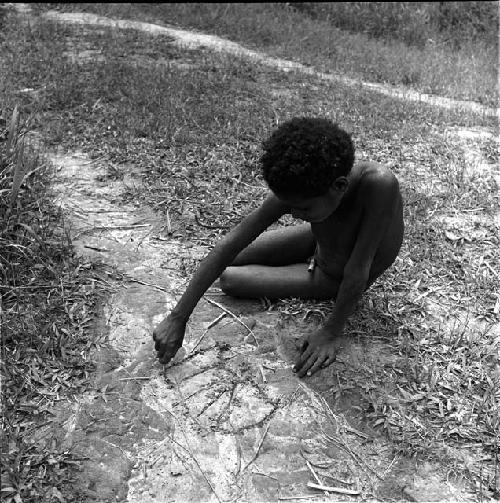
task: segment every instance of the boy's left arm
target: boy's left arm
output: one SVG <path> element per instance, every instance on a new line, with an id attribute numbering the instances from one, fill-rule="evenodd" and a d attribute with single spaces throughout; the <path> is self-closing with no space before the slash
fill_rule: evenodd
<path id="1" fill-rule="evenodd" d="M 323 366 L 327 366 L 334 361 L 342 342 L 341 335 L 347 319 L 353 312 L 367 286 L 369 275 L 373 260 L 382 239 L 394 215 L 399 195 L 399 186 L 397 180 L 393 175 L 379 175 L 378 186 L 376 191 L 366 194 L 361 227 L 351 255 L 343 271 L 343 278 L 339 287 L 334 308 L 321 329 L 307 336 L 302 347 L 302 352 L 293 368 L 301 378 L 306 374 L 310 376 Z"/>

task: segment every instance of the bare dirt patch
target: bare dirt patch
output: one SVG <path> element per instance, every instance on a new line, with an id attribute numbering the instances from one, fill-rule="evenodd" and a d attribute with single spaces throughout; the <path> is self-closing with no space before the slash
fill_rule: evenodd
<path id="1" fill-rule="evenodd" d="M 309 494 L 305 486 L 311 475 L 306 460 L 313 464 L 322 480 L 346 481 L 344 487 L 382 498 L 417 493 L 417 499 L 429 494 L 415 485 L 430 469 L 392 455 L 391 446 L 381 437 L 356 429 L 364 425 L 349 412 L 346 419 L 340 411 L 364 405 L 356 397 L 345 395 L 342 404 L 324 401 L 320 393 L 338 385 L 338 372 L 347 367 L 354 371 L 370 353 L 380 358 L 393 358 L 380 345 L 377 350 L 353 344 L 339 363 L 305 383 L 294 377 L 290 369 L 295 353 L 293 341 L 305 326 L 278 325 L 276 314 L 265 312 L 259 304 L 216 299 L 233 312 L 240 313 L 253 335 L 229 315 L 221 320 L 207 332 L 208 326 L 220 317 L 222 311 L 206 301 L 200 303 L 193 316 L 186 341 L 186 352 L 165 370 L 156 362 L 151 337 L 152 329 L 173 304 L 185 280 L 178 273 L 162 266 L 183 252 L 183 245 L 174 240 L 157 242 L 154 238 L 159 221 L 151 211 L 120 203 L 118 197 L 124 182 L 99 182 L 104 168 L 79 153 L 52 156 L 52 160 L 59 169 L 56 188 L 60 191 L 60 201 L 72 223 L 75 248 L 109 265 L 111 281 L 117 290 L 105 307 L 108 342 L 97 354 L 102 362 L 93 391 L 80 398 L 66 414 L 64 422 L 64 443 L 88 458 L 79 487 L 87 501 L 94 501 L 96 493 L 131 501 L 149 501 L 168 496 L 185 501 L 237 498 L 254 501 Z M 434 472 L 435 488 L 444 500 L 464 490 L 459 486 L 452 490 Z M 404 471 L 405 477 L 390 478 L 395 469 Z M 190 250 L 201 255 L 204 249 Z"/>

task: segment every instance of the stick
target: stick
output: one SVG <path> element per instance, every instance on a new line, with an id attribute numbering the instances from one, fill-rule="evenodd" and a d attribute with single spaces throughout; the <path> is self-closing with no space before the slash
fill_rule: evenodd
<path id="1" fill-rule="evenodd" d="M 168 207 L 166 211 L 166 216 L 167 234 L 170 235 L 172 234 L 172 230 L 170 218 L 169 211 Z"/>
<path id="2" fill-rule="evenodd" d="M 194 462 L 198 468 L 200 472 L 212 491 L 219 502 L 219 503 L 223 503 L 222 502 L 217 493 L 214 487 L 201 467 L 198 461 L 190 449 L 184 446 L 171 437 L 169 437 L 174 443 L 186 451 Z M 189 443 L 188 446 L 189 447 Z"/>
<path id="3" fill-rule="evenodd" d="M 172 290 L 169 290 L 158 285 L 146 282 L 126 274 L 123 274 L 123 278 L 129 280 L 127 281 L 135 282 L 141 284 L 145 286 L 149 286 L 161 291 L 169 293 Z"/>
<path id="4" fill-rule="evenodd" d="M 267 378 L 266 378 L 264 370 L 262 365 L 260 364 L 259 363 L 258 367 L 262 377 L 263 382 L 266 383 L 267 383 Z"/>
<path id="5" fill-rule="evenodd" d="M 167 408 L 165 410 L 171 415 L 179 426 L 182 432 L 187 445 L 187 448 L 173 438 L 173 434 L 170 436 L 168 436 L 158 444 L 151 449 L 153 450 L 158 449 L 159 446 L 165 443 L 170 440 L 187 452 L 198 468 L 200 472 L 214 494 L 219 503 L 223 503 L 220 498 L 211 482 L 203 470 L 198 461 L 192 452 L 188 442 L 186 433 L 181 423 L 175 414 Z"/>
<path id="6" fill-rule="evenodd" d="M 487 261 L 483 261 L 483 262 L 487 267 L 495 276 L 495 277 L 499 278 L 499 276 L 498 274 Z"/>
<path id="7" fill-rule="evenodd" d="M 190 350 L 189 354 L 192 354 L 201 342 L 204 337 L 208 333 L 209 329 L 216 325 L 221 319 L 225 317 L 227 313 L 225 312 L 224 312 L 211 322 L 198 339 L 191 350 Z"/>
<path id="8" fill-rule="evenodd" d="M 382 476 L 384 479 L 394 464 L 398 457 L 396 455 L 394 458 L 387 468 L 385 469 L 383 474 Z"/>
<path id="9" fill-rule="evenodd" d="M 384 480 L 384 478 L 372 468 L 361 458 L 356 454 L 350 448 L 345 442 L 336 439 L 327 434 L 323 430 L 323 435 L 330 441 L 336 445 L 341 448 L 352 457 L 355 462 L 363 469 L 367 468 L 371 472 L 378 478 L 381 480 Z"/>
<path id="10" fill-rule="evenodd" d="M 88 245 L 84 245 L 84 249 L 85 248 L 93 250 L 100 252 L 106 252 L 110 251 L 108 249 L 103 247 L 99 247 Z"/>
<path id="11" fill-rule="evenodd" d="M 239 475 L 241 470 L 242 452 L 241 444 L 238 436 L 235 439 L 236 444 L 237 458 L 237 465 L 235 475 L 237 478 Z"/>
<path id="12" fill-rule="evenodd" d="M 320 495 L 318 494 L 312 494 L 314 495 L 309 494 L 307 495 L 285 496 L 278 495 L 278 500 L 287 500 L 306 499 L 311 499 L 316 498 Z"/>
<path id="13" fill-rule="evenodd" d="M 259 444 L 253 456 L 250 461 L 246 464 L 242 471 L 244 471 L 253 463 L 258 456 L 261 448 L 270 426 L 270 421 L 267 425 L 265 430 L 259 442 Z"/>
<path id="14" fill-rule="evenodd" d="M 148 380 L 152 378 L 150 377 L 145 376 L 143 377 L 132 377 L 120 378 L 119 381 L 137 380 Z"/>
<path id="15" fill-rule="evenodd" d="M 356 496 L 361 494 L 361 491 L 351 490 L 336 487 L 326 486 L 320 484 L 316 484 L 311 482 L 307 482 L 307 487 L 324 491 L 333 492 L 341 494 Z"/>
<path id="16" fill-rule="evenodd" d="M 204 297 L 206 301 L 214 305 L 228 314 L 245 327 L 248 331 L 250 335 L 252 335 L 257 346 L 259 346 L 258 341 L 255 335 L 251 329 L 236 315 L 232 312 L 217 302 L 212 300 L 207 297 Z"/>
<path id="17" fill-rule="evenodd" d="M 129 224 L 117 225 L 97 226 L 92 228 L 91 230 L 122 230 L 138 228 L 150 227 L 153 225 L 151 224 L 141 224 L 137 223 L 139 224 Z"/>
<path id="18" fill-rule="evenodd" d="M 309 461 L 305 458 L 305 456 L 301 453 L 307 465 L 313 476 L 318 484 L 318 485 L 322 485 L 322 483 Z M 328 493 L 325 489 L 323 494 L 328 495 Z"/>

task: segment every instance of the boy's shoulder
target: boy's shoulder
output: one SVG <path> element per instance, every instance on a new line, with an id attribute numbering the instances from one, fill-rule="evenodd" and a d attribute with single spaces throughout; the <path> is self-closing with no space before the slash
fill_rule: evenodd
<path id="1" fill-rule="evenodd" d="M 364 161 L 356 165 L 359 189 L 361 192 L 368 193 L 386 193 L 386 191 L 397 191 L 399 194 L 399 184 L 395 175 L 388 166 L 376 162 Z"/>
<path id="2" fill-rule="evenodd" d="M 399 184 L 397 178 L 388 166 L 375 162 L 366 161 L 357 164 L 355 169 L 357 176 L 357 192 L 365 207 L 392 206 L 396 200 L 400 198 Z"/>
<path id="3" fill-rule="evenodd" d="M 387 184 L 398 183 L 396 177 L 389 167 L 383 164 L 371 161 L 364 161 L 357 164 L 356 168 L 359 174 L 360 182 L 367 184 Z"/>

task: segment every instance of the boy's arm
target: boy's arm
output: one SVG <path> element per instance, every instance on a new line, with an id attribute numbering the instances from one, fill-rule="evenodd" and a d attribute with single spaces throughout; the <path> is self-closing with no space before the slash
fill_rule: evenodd
<path id="1" fill-rule="evenodd" d="M 175 354 L 182 344 L 186 324 L 192 312 L 200 299 L 213 282 L 217 279 L 227 266 L 231 264 L 236 256 L 270 225 L 286 212 L 286 207 L 271 193 L 260 206 L 244 219 L 216 244 L 204 259 L 197 270 L 193 275 L 184 293 L 171 313 L 154 331 L 153 336 L 161 363 L 167 363 Z"/>
<path id="2" fill-rule="evenodd" d="M 201 263 L 198 269 L 194 274 L 187 288 L 173 311 L 178 316 L 188 319 L 194 308 L 207 289 L 221 274 L 227 266 L 231 264 L 238 254 L 285 212 L 284 205 L 273 195 L 269 195 L 259 207 L 246 217 L 218 242 Z"/>
<path id="3" fill-rule="evenodd" d="M 350 257 L 343 271 L 343 278 L 340 284 L 333 311 L 317 334 L 312 335 L 308 345 L 295 365 L 295 369 L 301 378 L 304 374 L 311 375 L 323 365 L 333 363 L 338 347 L 338 339 L 342 332 L 348 317 L 352 314 L 368 283 L 370 270 L 376 253 L 383 237 L 394 216 L 399 197 L 399 186 L 396 178 L 391 173 L 375 174 L 377 178 L 377 190 L 366 193 L 363 218 L 356 242 Z"/>

